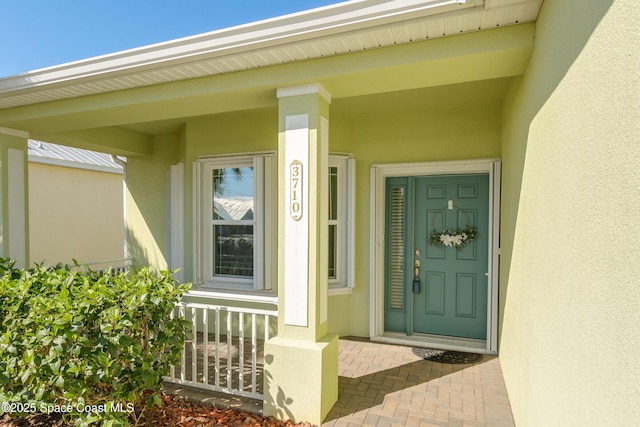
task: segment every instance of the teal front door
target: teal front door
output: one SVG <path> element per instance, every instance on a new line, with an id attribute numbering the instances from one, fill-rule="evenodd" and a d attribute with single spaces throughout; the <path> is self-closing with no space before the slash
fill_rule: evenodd
<path id="1" fill-rule="evenodd" d="M 489 205 L 489 178 L 487 174 L 447 175 L 420 177 L 400 177 L 388 178 L 386 183 L 385 292 L 385 331 L 405 332 L 408 336 L 417 333 L 479 339 L 486 339 L 487 317 Z M 466 240 L 458 231 L 470 228 L 477 231 L 476 235 Z"/>

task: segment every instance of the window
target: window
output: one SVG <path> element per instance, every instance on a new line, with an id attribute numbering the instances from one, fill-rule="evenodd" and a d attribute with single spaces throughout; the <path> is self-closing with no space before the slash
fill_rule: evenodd
<path id="1" fill-rule="evenodd" d="M 253 278 L 254 228 L 254 172 L 253 167 L 215 167 L 211 169 L 213 211 L 210 225 L 212 230 L 213 277 L 224 277 Z"/>
<path id="2" fill-rule="evenodd" d="M 328 184 L 328 196 L 329 200 L 328 213 L 328 274 L 330 290 L 338 294 L 340 288 L 347 289 L 354 286 L 354 247 L 355 229 L 354 225 L 355 209 L 355 160 L 346 155 L 330 155 L 329 159 Z"/>
<path id="3" fill-rule="evenodd" d="M 338 225 L 338 166 L 330 166 L 328 175 L 329 177 L 329 182 L 328 191 L 329 195 L 328 244 L 329 251 L 328 260 L 328 278 L 331 280 L 336 280 L 337 276 L 338 250 L 337 245 L 338 241 L 337 237 Z"/>
<path id="4" fill-rule="evenodd" d="M 276 216 L 277 197 L 274 153 L 259 154 L 202 158 L 194 162 L 194 282 L 204 288 L 236 290 L 268 290 L 276 288 L 277 221 Z M 354 218 L 355 160 L 346 155 L 330 155 L 329 164 L 328 272 L 330 292 L 335 294 L 354 286 Z"/>
<path id="5" fill-rule="evenodd" d="M 274 247 L 277 237 L 274 233 L 275 185 L 273 174 L 271 154 L 221 157 L 210 159 L 203 159 L 196 161 L 194 170 L 196 174 L 194 181 L 200 187 L 195 189 L 196 213 L 200 215 L 196 222 L 196 247 L 200 249 L 199 263 L 195 267 L 197 282 L 210 287 L 243 290 L 254 290 L 271 289 L 274 281 L 275 261 L 272 257 L 275 252 Z"/>

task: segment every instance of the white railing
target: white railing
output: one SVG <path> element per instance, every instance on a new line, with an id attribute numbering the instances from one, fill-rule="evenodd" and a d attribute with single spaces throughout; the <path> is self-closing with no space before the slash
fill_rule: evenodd
<path id="1" fill-rule="evenodd" d="M 191 322 L 192 339 L 186 340 L 180 364 L 172 367 L 169 376 L 164 379 L 170 382 L 257 399 L 263 399 L 264 344 L 276 331 L 277 310 L 271 310 L 223 306 L 190 302 L 182 302 L 177 305 L 174 314 Z"/>
<path id="2" fill-rule="evenodd" d="M 103 260 L 85 263 L 80 263 L 79 265 L 88 267 L 100 273 L 104 273 L 107 269 L 111 269 L 111 274 L 125 273 L 130 270 L 133 263 L 133 258 L 119 258 L 115 259 Z"/>

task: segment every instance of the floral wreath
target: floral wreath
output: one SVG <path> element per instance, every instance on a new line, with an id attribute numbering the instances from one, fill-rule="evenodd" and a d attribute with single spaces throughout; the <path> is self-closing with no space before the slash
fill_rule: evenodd
<path id="1" fill-rule="evenodd" d="M 463 228 L 459 228 L 454 232 L 447 228 L 439 232 L 435 230 L 429 235 L 429 243 L 438 247 L 453 247 L 457 249 L 460 249 L 468 245 L 477 235 L 477 229 L 468 225 Z"/>

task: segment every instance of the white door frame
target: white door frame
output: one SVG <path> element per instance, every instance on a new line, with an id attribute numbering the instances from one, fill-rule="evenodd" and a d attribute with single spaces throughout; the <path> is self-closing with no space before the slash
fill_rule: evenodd
<path id="1" fill-rule="evenodd" d="M 450 350 L 464 350 L 497 355 L 498 313 L 499 238 L 501 163 L 500 159 L 480 159 L 439 162 L 384 164 L 376 164 L 371 167 L 371 234 L 372 238 L 370 246 L 370 296 L 371 300 L 370 329 L 371 340 Z M 489 226 L 488 253 L 487 340 L 476 340 L 416 334 L 410 337 L 399 333 L 384 333 L 384 307 L 385 247 L 384 243 L 385 229 L 385 181 L 387 177 L 397 177 L 460 174 L 472 174 L 475 173 L 487 173 L 489 177 Z"/>

